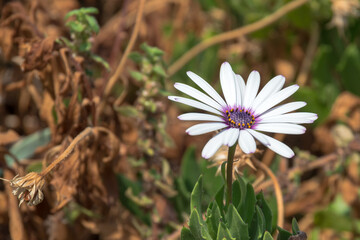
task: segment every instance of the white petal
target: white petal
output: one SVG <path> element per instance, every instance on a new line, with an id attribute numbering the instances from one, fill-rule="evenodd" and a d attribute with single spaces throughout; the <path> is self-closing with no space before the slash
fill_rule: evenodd
<path id="1" fill-rule="evenodd" d="M 179 114 L 178 119 L 188 121 L 209 121 L 222 122 L 224 121 L 223 118 L 209 114 L 201 113 L 186 113 L 181 115 L 180 116 Z"/>
<path id="2" fill-rule="evenodd" d="M 256 109 L 254 109 L 255 113 L 255 115 L 259 115 L 264 112 L 286 99 L 298 90 L 299 86 L 297 85 L 293 85 L 286 88 L 285 88 L 271 96 Z"/>
<path id="3" fill-rule="evenodd" d="M 288 146 L 281 142 L 273 138 L 259 132 L 257 133 L 267 140 L 270 144 L 271 145 L 267 146 L 268 148 L 282 156 L 288 158 L 290 158 L 294 156 L 294 153 Z"/>
<path id="4" fill-rule="evenodd" d="M 235 76 L 235 81 L 234 79 L 235 85 L 236 101 L 236 105 L 239 106 L 241 106 L 242 100 L 242 95 L 243 93 L 241 91 L 239 78 L 238 80 L 237 76 Z"/>
<path id="5" fill-rule="evenodd" d="M 312 123 L 318 118 L 317 114 L 311 113 L 301 112 L 297 112 L 295 113 L 291 113 L 280 115 L 278 115 L 270 117 L 266 117 L 261 119 L 261 123 L 295 123 L 299 124 L 308 123 Z"/>
<path id="6" fill-rule="evenodd" d="M 251 107 L 253 109 L 255 109 L 270 96 L 274 94 L 280 90 L 283 86 L 285 82 L 285 77 L 279 75 L 270 80 L 262 89 L 255 99 Z"/>
<path id="7" fill-rule="evenodd" d="M 214 113 L 220 115 L 222 115 L 219 111 L 209 106 L 198 101 L 182 97 L 174 96 L 169 96 L 168 99 L 174 101 L 185 104 L 186 105 L 192 106 L 192 107 L 200 109 L 206 111 Z"/>
<path id="8" fill-rule="evenodd" d="M 240 75 L 236 75 L 236 80 L 238 81 L 240 89 L 241 103 L 245 102 L 244 101 L 245 93 L 246 85 L 245 87 L 245 82 L 241 76 Z"/>
<path id="9" fill-rule="evenodd" d="M 221 146 L 223 142 L 224 136 L 226 135 L 226 131 L 223 131 L 221 132 L 209 140 L 204 147 L 202 151 L 202 157 L 206 159 L 212 157 Z"/>
<path id="10" fill-rule="evenodd" d="M 227 127 L 228 126 L 224 123 L 199 123 L 201 124 L 197 124 L 187 129 L 186 132 L 190 135 L 199 135 L 214 131 Z"/>
<path id="11" fill-rule="evenodd" d="M 221 106 L 225 107 L 226 105 L 225 101 L 223 99 L 209 83 L 196 74 L 190 71 L 188 71 L 187 74 L 191 80 L 207 93 L 210 96 L 216 100 Z"/>
<path id="12" fill-rule="evenodd" d="M 284 104 L 273 108 L 266 112 L 262 114 L 260 118 L 263 119 L 274 116 L 279 115 L 293 111 L 303 107 L 306 105 L 306 102 L 302 102 L 300 101 L 298 102 L 293 102 Z"/>
<path id="13" fill-rule="evenodd" d="M 252 71 L 249 76 L 246 85 L 245 94 L 244 98 L 243 105 L 247 109 L 251 107 L 253 103 L 259 88 L 260 82 L 260 74 L 256 71 Z"/>
<path id="14" fill-rule="evenodd" d="M 305 132 L 306 128 L 300 125 L 288 123 L 263 123 L 265 124 L 260 123 L 259 124 L 255 126 L 255 130 L 274 133 L 293 134 L 302 134 Z"/>
<path id="15" fill-rule="evenodd" d="M 252 153 L 254 153 L 256 150 L 256 144 L 254 139 L 251 134 L 247 131 L 241 130 L 239 136 L 239 145 L 243 152 L 247 154 Z"/>
<path id="16" fill-rule="evenodd" d="M 175 88 L 184 93 L 198 100 L 220 111 L 222 111 L 222 109 L 221 105 L 208 96 L 194 88 L 188 85 L 180 83 L 175 83 L 174 86 Z"/>
<path id="17" fill-rule="evenodd" d="M 267 146 L 270 145 L 269 141 L 264 137 L 262 136 L 265 134 L 262 134 L 254 130 L 250 129 L 246 129 L 246 131 L 247 131 L 260 142 L 265 145 Z"/>
<path id="18" fill-rule="evenodd" d="M 237 128 L 232 128 L 228 129 L 225 137 L 224 138 L 224 145 L 226 145 L 230 147 L 234 145 L 238 139 L 239 134 L 240 130 Z"/>
<path id="19" fill-rule="evenodd" d="M 232 107 L 236 105 L 236 98 L 235 75 L 229 63 L 228 62 L 224 62 L 221 66 L 220 71 L 220 81 L 223 93 L 228 106 L 232 106 Z"/>

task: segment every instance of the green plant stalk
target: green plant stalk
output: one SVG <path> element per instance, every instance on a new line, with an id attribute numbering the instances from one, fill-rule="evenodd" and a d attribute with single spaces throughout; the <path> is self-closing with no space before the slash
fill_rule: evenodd
<path id="1" fill-rule="evenodd" d="M 228 153 L 227 166 L 227 174 L 226 178 L 227 180 L 227 205 L 229 205 L 232 201 L 232 182 L 233 162 L 235 152 L 236 148 L 236 144 L 232 145 L 234 146 L 229 147 Z"/>

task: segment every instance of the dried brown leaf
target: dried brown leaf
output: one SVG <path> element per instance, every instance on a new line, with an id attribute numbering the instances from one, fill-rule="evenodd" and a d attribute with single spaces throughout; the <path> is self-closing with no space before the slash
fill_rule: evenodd
<path id="1" fill-rule="evenodd" d="M 23 218 L 23 217 L 18 206 L 18 201 L 17 197 L 12 194 L 13 189 L 12 188 L 9 184 L 6 184 L 5 187 L 7 193 L 8 199 L 8 205 L 9 223 L 9 227 L 11 238 L 14 240 L 24 240 L 28 239 L 27 236 L 24 225 Z M 7 179 L 12 179 L 14 176 L 9 170 L 5 169 L 4 170 L 4 178 Z"/>
<path id="2" fill-rule="evenodd" d="M 56 125 L 54 120 L 53 113 L 54 101 L 52 97 L 48 91 L 44 91 L 43 93 L 43 97 L 40 110 L 40 117 L 46 121 L 53 134 L 55 131 Z"/>
<path id="3" fill-rule="evenodd" d="M 40 70 L 44 68 L 48 63 L 52 56 L 53 50 L 54 50 L 55 38 L 53 37 L 47 37 L 47 38 L 39 40 L 36 41 L 31 44 L 31 47 L 24 57 L 24 61 L 22 67 L 22 68 L 25 72 L 30 71 L 36 69 Z"/>
<path id="4" fill-rule="evenodd" d="M 359 131 L 360 129 L 360 98 L 357 96 L 351 93 L 347 92 L 342 92 L 337 98 L 335 102 L 332 107 L 330 116 L 328 122 L 335 122 L 339 120 L 344 122 L 348 124 L 354 131 Z"/>
<path id="5" fill-rule="evenodd" d="M 358 186 L 356 185 L 348 179 L 346 178 L 340 182 L 340 191 L 345 202 L 349 204 L 350 205 L 357 199 L 358 195 Z"/>
<path id="6" fill-rule="evenodd" d="M 316 141 L 314 145 L 314 148 L 318 150 L 319 150 L 325 154 L 333 153 L 336 148 L 336 145 L 332 135 L 329 128 L 325 125 L 322 126 L 318 127 L 314 130 L 314 133 Z"/>
<path id="7" fill-rule="evenodd" d="M 11 130 L 9 130 L 5 132 L 0 132 L 0 146 L 2 146 L 10 144 L 15 142 L 19 140 L 20 138 L 20 137 L 15 131 L 10 129 Z"/>

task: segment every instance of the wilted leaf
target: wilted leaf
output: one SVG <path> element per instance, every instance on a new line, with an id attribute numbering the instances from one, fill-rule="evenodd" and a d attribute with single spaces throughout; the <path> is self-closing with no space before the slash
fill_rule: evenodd
<path id="1" fill-rule="evenodd" d="M 13 130 L 10 129 L 5 132 L 1 132 L 0 135 L 0 145 L 2 145 L 3 146 L 17 141 L 20 137 L 14 130 Z"/>

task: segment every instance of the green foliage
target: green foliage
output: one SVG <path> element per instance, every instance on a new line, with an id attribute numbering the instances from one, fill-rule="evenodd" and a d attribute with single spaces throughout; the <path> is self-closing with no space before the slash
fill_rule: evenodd
<path id="1" fill-rule="evenodd" d="M 100 216 L 92 211 L 74 202 L 71 202 L 70 204 L 66 206 L 64 210 L 65 216 L 66 221 L 71 224 L 74 224 L 77 219 L 82 215 L 84 215 L 90 218 L 99 218 Z"/>
<path id="2" fill-rule="evenodd" d="M 43 146 L 49 143 L 51 137 L 51 133 L 49 128 L 44 128 L 46 129 L 40 130 L 23 138 L 10 147 L 9 152 L 11 152 L 17 159 L 21 161 L 21 160 L 30 158 L 34 155 L 35 151 L 38 147 Z M 5 157 L 8 166 L 12 166 L 14 162 L 13 158 L 7 155 Z"/>
<path id="3" fill-rule="evenodd" d="M 193 190 L 191 194 L 190 209 L 191 213 L 194 209 L 197 209 L 200 214 L 202 213 L 201 209 L 202 197 L 202 188 L 203 190 L 202 183 L 202 176 L 200 176 L 196 184 L 195 185 Z"/>
<path id="4" fill-rule="evenodd" d="M 125 192 L 129 190 L 127 189 L 131 189 L 132 196 L 133 195 L 139 195 L 141 191 L 141 186 L 140 182 L 134 182 L 127 178 L 123 175 L 118 174 L 117 177 L 117 183 L 119 194 L 119 198 L 123 206 L 127 208 L 127 209 L 141 220 L 148 225 L 151 225 L 150 214 L 146 212 L 140 207 L 138 203 L 133 200 L 135 199 L 128 196 L 130 195 Z"/>
<path id="5" fill-rule="evenodd" d="M 344 86 L 344 88 L 351 92 L 360 96 L 360 82 L 358 78 L 359 78 L 360 74 L 360 54 L 358 46 L 354 44 L 349 44 L 346 48 L 343 55 L 342 56 L 337 67 L 338 70 L 342 77 L 342 82 Z"/>
<path id="6" fill-rule="evenodd" d="M 272 213 L 261 192 L 255 196 L 251 183 L 246 183 L 240 176 L 234 183 L 233 186 L 234 191 L 233 203 L 224 206 L 224 188 L 221 188 L 215 198 L 209 205 L 206 212 L 205 220 L 202 218 L 203 214 L 201 206 L 203 191 L 202 186 L 204 177 L 200 176 L 191 194 L 191 213 L 189 221 L 189 228 L 182 228 L 181 239 L 210 240 L 220 239 L 247 240 L 259 240 L 264 239 L 268 240 L 273 239 L 271 235 Z M 280 240 L 284 240 L 286 236 L 295 235 L 300 231 L 295 220 L 293 222 L 294 235 L 280 228 Z"/>
<path id="7" fill-rule="evenodd" d="M 292 236 L 294 236 L 300 234 L 301 232 L 299 228 L 298 224 L 295 218 L 293 218 L 292 221 L 292 233 L 289 232 L 282 228 L 278 227 L 279 234 L 278 235 L 278 240 L 287 240 Z"/>
<path id="8" fill-rule="evenodd" d="M 131 76 L 141 84 L 145 84 L 152 81 L 156 82 L 160 84 L 159 89 L 162 89 L 161 94 L 165 96 L 168 94 L 164 91 L 165 83 L 166 72 L 165 68 L 164 63 L 162 58 L 164 53 L 162 50 L 156 47 L 149 46 L 147 43 L 143 43 L 140 47 L 143 51 L 143 53 L 133 52 L 129 54 L 129 58 L 140 66 L 140 71 L 134 71 L 130 72 Z"/>
<path id="9" fill-rule="evenodd" d="M 97 55 L 91 52 L 92 45 L 91 38 L 99 32 L 100 28 L 98 23 L 95 17 L 90 14 L 98 14 L 98 10 L 92 6 L 88 8 L 82 8 L 73 10 L 67 13 L 64 19 L 67 21 L 66 25 L 69 29 L 70 33 L 70 40 L 64 37 L 61 37 L 60 40 L 61 41 L 74 52 L 87 58 L 89 58 L 95 62 L 101 65 L 110 72 L 110 67 L 108 63 L 104 59 Z"/>
<path id="10" fill-rule="evenodd" d="M 191 210 L 189 208 L 192 191 L 200 175 L 202 175 L 202 186 L 196 189 L 202 189 L 201 196 L 202 200 L 194 205 L 199 210 L 198 208 L 201 208 L 201 210 L 206 209 L 203 203 L 205 201 L 210 201 L 211 196 L 214 196 L 223 185 L 223 181 L 221 176 L 216 176 L 216 167 L 209 168 L 209 161 L 202 159 L 199 161 L 197 161 L 196 156 L 196 152 L 194 147 L 189 147 L 184 154 L 181 162 L 180 171 L 180 175 L 174 179 L 175 183 L 175 189 L 178 193 L 172 200 L 177 211 L 179 218 L 183 221 L 183 213 L 189 213 L 190 215 Z"/>
<path id="11" fill-rule="evenodd" d="M 316 227 L 323 228 L 329 228 L 333 229 L 338 232 L 345 232 L 343 231 L 353 232 L 360 235 L 360 219 L 355 217 L 351 213 L 351 208 L 344 200 L 339 194 L 332 203 L 325 208 L 315 213 L 314 219 L 314 223 Z"/>

